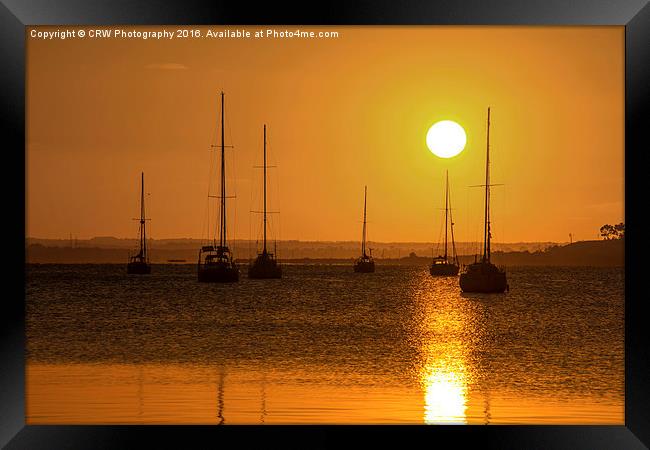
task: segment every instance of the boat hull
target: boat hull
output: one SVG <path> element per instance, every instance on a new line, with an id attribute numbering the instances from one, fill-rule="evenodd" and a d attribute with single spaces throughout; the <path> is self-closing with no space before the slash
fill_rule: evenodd
<path id="1" fill-rule="evenodd" d="M 237 282 L 239 279 L 239 270 L 235 265 L 219 264 L 215 264 L 213 265 L 205 265 L 200 267 L 198 271 L 198 282 Z"/>
<path id="2" fill-rule="evenodd" d="M 433 276 L 454 276 L 458 275 L 459 267 L 454 264 L 432 264 L 430 267 L 430 274 Z"/>
<path id="3" fill-rule="evenodd" d="M 142 262 L 131 262 L 127 264 L 127 274 L 150 274 L 151 272 L 151 267 L 149 264 Z"/>
<path id="4" fill-rule="evenodd" d="M 374 273 L 375 271 L 375 266 L 374 261 L 361 261 L 354 264 L 354 272 L 359 273 Z"/>
<path id="5" fill-rule="evenodd" d="M 282 270 L 281 268 L 274 259 L 267 258 L 263 258 L 260 256 L 249 266 L 248 275 L 249 278 L 258 279 L 277 279 L 282 278 Z"/>
<path id="6" fill-rule="evenodd" d="M 506 273 L 495 266 L 491 264 L 477 264 L 471 266 L 467 271 L 460 274 L 459 281 L 460 287 L 463 292 L 478 293 L 504 293 L 508 288 Z"/>

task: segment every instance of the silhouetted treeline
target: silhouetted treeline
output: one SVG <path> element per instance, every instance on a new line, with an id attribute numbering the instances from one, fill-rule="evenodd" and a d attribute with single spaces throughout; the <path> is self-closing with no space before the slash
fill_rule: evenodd
<path id="1" fill-rule="evenodd" d="M 606 240 L 604 241 L 580 241 L 569 245 L 549 247 L 543 251 L 533 252 L 492 252 L 492 261 L 496 264 L 509 266 L 528 265 L 571 266 L 609 266 L 624 267 L 624 240 Z"/>

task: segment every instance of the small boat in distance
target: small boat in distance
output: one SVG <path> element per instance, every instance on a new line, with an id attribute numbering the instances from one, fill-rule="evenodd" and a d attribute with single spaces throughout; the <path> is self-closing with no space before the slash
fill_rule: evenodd
<path id="1" fill-rule="evenodd" d="M 266 172 L 267 168 L 266 147 L 266 125 L 264 125 L 263 180 L 264 185 L 263 190 L 263 229 L 263 250 L 249 266 L 248 277 L 256 279 L 282 278 L 282 271 L 278 263 L 275 255 L 267 250 L 267 191 Z"/>
<path id="2" fill-rule="evenodd" d="M 446 172 L 446 183 L 445 206 L 445 229 L 444 254 L 433 259 L 433 261 L 430 267 L 430 274 L 433 276 L 456 276 L 458 273 L 459 267 L 454 238 L 453 227 L 453 219 L 451 216 L 449 191 L 448 172 Z M 450 261 L 448 255 L 448 235 L 449 222 L 451 222 L 452 253 L 453 255 Z"/>
<path id="3" fill-rule="evenodd" d="M 505 271 L 503 267 L 498 267 L 490 262 L 490 241 L 491 237 L 489 207 L 490 195 L 489 162 L 489 138 L 490 116 L 490 108 L 488 108 L 487 129 L 487 143 L 485 195 L 484 230 L 484 242 L 483 253 L 481 261 L 465 266 L 459 278 L 460 289 L 464 292 L 493 293 L 500 293 L 505 292 L 508 288 Z"/>
<path id="4" fill-rule="evenodd" d="M 146 243 L 146 226 L 145 228 L 146 221 L 145 214 L 144 191 L 144 174 L 142 171 L 141 176 L 141 212 L 139 233 L 140 237 L 140 248 L 137 254 L 129 257 L 129 261 L 127 265 L 127 274 L 151 274 L 151 266 L 149 261 Z"/>
<path id="5" fill-rule="evenodd" d="M 239 270 L 233 259 L 232 253 L 227 245 L 226 224 L 226 203 L 224 133 L 224 93 L 221 91 L 221 189 L 219 197 L 220 199 L 220 212 L 219 243 L 216 242 L 216 236 L 213 245 L 202 246 L 199 251 L 198 260 L 198 282 L 235 282 L 239 280 Z"/>
<path id="6" fill-rule="evenodd" d="M 364 188 L 364 211 L 363 220 L 362 243 L 362 255 L 355 261 L 354 268 L 354 272 L 363 273 L 373 273 L 375 270 L 375 264 L 371 254 L 366 254 L 366 209 L 367 189 L 367 185 Z"/>

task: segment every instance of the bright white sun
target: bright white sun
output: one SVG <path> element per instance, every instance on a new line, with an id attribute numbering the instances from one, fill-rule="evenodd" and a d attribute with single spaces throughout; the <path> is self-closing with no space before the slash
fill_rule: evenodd
<path id="1" fill-rule="evenodd" d="M 466 142 L 466 135 L 464 129 L 456 122 L 449 120 L 444 120 L 438 122 L 431 126 L 426 135 L 426 143 L 431 152 L 437 156 L 443 158 L 449 158 L 458 155 L 464 149 Z"/>

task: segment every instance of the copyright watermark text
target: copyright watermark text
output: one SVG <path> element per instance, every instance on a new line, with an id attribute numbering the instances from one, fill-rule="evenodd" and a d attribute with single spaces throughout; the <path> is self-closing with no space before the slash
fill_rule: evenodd
<path id="1" fill-rule="evenodd" d="M 239 29 L 193 28 L 178 28 L 142 29 L 118 27 L 114 28 L 74 28 L 51 30 L 28 29 L 28 36 L 33 39 L 44 40 L 89 39 L 115 39 L 122 40 L 126 39 L 151 40 L 196 39 L 221 39 L 225 40 L 236 39 L 336 39 L 340 37 L 340 32 L 335 30 L 317 30 L 293 29 L 261 28 L 250 29 L 244 28 Z"/>

